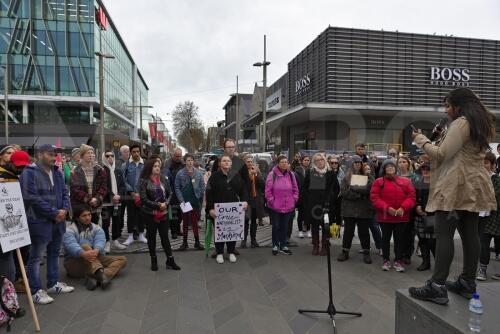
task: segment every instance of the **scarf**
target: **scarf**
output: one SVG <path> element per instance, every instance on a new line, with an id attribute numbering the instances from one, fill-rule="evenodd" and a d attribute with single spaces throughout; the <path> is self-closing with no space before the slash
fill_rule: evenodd
<path id="1" fill-rule="evenodd" d="M 94 168 L 93 164 L 85 164 L 83 161 L 81 164 L 81 167 L 84 173 L 86 180 L 88 188 L 88 193 L 91 195 L 93 191 L 94 170 Z"/>
<path id="2" fill-rule="evenodd" d="M 325 167 L 322 169 L 319 168 L 313 163 L 312 167 L 316 173 L 317 173 L 322 176 L 324 176 L 328 170 L 328 168 L 325 164 Z"/>
<path id="3" fill-rule="evenodd" d="M 115 168 L 116 164 L 114 160 L 112 165 L 111 166 L 105 156 L 105 153 L 103 153 L 102 156 L 102 161 L 103 165 L 109 168 L 110 172 L 111 185 L 111 189 L 112 193 L 116 195 L 118 194 L 117 183 L 115 173 Z"/>

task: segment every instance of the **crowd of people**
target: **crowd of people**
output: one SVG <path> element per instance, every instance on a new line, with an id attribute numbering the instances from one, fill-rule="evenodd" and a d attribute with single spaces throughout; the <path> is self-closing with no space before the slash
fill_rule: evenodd
<path id="1" fill-rule="evenodd" d="M 342 248 L 336 260 L 345 262 L 351 258 L 352 241 L 357 230 L 361 246 L 359 250 L 363 263 L 372 264 L 372 253 L 379 257 L 382 271 L 404 272 L 415 254 L 423 258 L 416 270 L 423 271 L 431 269 L 431 253 L 435 258 L 435 274 L 424 287 L 410 289 L 411 296 L 443 304 L 447 302 L 446 289 L 470 296 L 475 289 L 475 279 L 486 280 L 490 254 L 490 241 L 495 240 L 497 259 L 500 259 L 500 218 L 496 200 L 500 197 L 500 177 L 496 174 L 498 165 L 494 153 L 488 152 L 483 139 L 492 137 L 477 131 L 478 122 L 470 110 L 483 112 L 483 117 L 489 117 L 488 111 L 471 91 L 459 88 L 445 98 L 445 107 L 451 122 L 434 144 L 420 132 L 414 132 L 415 141 L 424 153 L 416 157 L 409 157 L 391 148 L 384 159 L 366 153 L 366 144 L 358 143 L 354 155 L 327 155 L 320 150 L 311 156 L 297 153 L 290 163 L 286 155 L 276 156 L 270 164 L 254 160 L 251 154 L 237 154 L 234 139 L 226 139 L 223 144 L 224 153 L 203 169 L 195 165 L 195 157 L 177 148 L 166 162 L 156 155 L 142 158 L 139 145 L 121 146 L 119 158 L 110 150 L 103 152 L 99 163 L 93 147 L 83 144 L 62 158 L 62 169 L 55 165 L 59 151 L 52 145 L 38 146 L 37 157 L 30 157 L 18 147 L 9 145 L 0 146 L 0 182 L 20 182 L 30 230 L 32 245 L 21 250 L 26 263 L 30 289 L 35 302 L 46 305 L 54 300 L 50 295 L 72 292 L 74 288 L 61 281 L 59 275 L 59 256 L 63 247 L 65 256 L 63 263 L 69 277 L 84 277 L 86 289 L 107 288 L 128 262 L 125 256 L 109 255 L 114 250 L 124 250 L 135 242 L 147 244 L 151 260 L 150 270 L 159 271 L 156 240 L 159 235 L 167 269 L 180 270 L 173 256 L 170 239 L 183 238 L 179 251 L 189 249 L 188 234 L 192 229 L 195 250 L 203 250 L 198 225 L 203 213 L 210 224 L 216 219 L 215 203 L 241 202 L 245 211 L 244 236 L 239 248 L 246 248 L 249 234 L 251 248 L 259 247 L 257 229 L 267 215 L 272 226 L 272 255 L 293 255 L 289 247 L 296 220 L 298 238 L 311 238 L 312 256 L 325 256 L 328 251 L 330 232 L 325 221 L 343 227 Z M 453 235 L 457 227 L 462 236 L 464 249 L 464 271 L 456 282 L 446 283 L 453 254 Z M 16 283 L 16 289 L 23 290 L 17 262 L 11 252 L 0 253 L 0 273 Z M 224 263 L 225 247 L 231 263 L 237 262 L 238 250 L 234 242 L 216 242 L 213 256 L 218 264 Z M 47 287 L 43 289 L 40 278 L 40 265 L 46 253 Z M 119 241 L 126 223 L 128 235 L 124 242 Z M 500 279 L 500 274 L 493 274 L 492 279 Z M 394 245 L 391 257 L 391 239 Z M 181 210 L 187 206 L 192 210 Z"/>

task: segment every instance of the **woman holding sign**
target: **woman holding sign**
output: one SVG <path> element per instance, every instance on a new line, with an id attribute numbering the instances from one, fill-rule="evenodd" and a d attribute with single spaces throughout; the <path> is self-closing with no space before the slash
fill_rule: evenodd
<path id="1" fill-rule="evenodd" d="M 247 210 L 247 201 L 248 191 L 245 191 L 246 189 L 245 183 L 240 174 L 235 171 L 231 171 L 232 162 L 230 156 L 226 154 L 220 157 L 219 165 L 219 169 L 213 172 L 207 184 L 206 192 L 207 210 L 212 218 L 215 220 L 220 213 L 215 210 L 216 203 L 228 203 L 241 202 L 244 210 Z M 224 263 L 223 252 L 224 254 L 224 245 L 226 244 L 230 262 L 235 263 L 237 260 L 235 254 L 236 241 L 231 241 L 229 242 L 215 242 L 215 246 L 217 254 L 216 259 L 217 263 L 221 264 Z"/>

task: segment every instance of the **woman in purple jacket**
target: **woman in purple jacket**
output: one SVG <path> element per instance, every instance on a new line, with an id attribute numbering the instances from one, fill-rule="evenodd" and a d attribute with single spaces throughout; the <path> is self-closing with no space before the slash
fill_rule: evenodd
<path id="1" fill-rule="evenodd" d="M 287 236 L 288 223 L 290 216 L 294 213 L 295 207 L 299 197 L 299 192 L 294 173 L 289 170 L 289 164 L 286 156 L 279 156 L 277 159 L 277 164 L 272 170 L 267 177 L 265 189 L 265 195 L 272 225 L 272 239 L 273 247 L 272 252 L 274 256 L 280 252 L 289 256 L 293 253 L 288 249 L 286 240 Z"/>

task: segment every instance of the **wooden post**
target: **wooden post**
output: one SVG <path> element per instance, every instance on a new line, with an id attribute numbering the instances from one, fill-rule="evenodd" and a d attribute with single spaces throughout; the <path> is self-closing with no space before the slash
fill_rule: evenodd
<path id="1" fill-rule="evenodd" d="M 35 327 L 36 332 L 40 332 L 40 327 L 38 319 L 32 297 L 27 277 L 24 264 L 21 253 L 19 248 L 17 248 L 16 251 L 17 256 L 22 275 L 23 281 L 28 299 Z"/>

